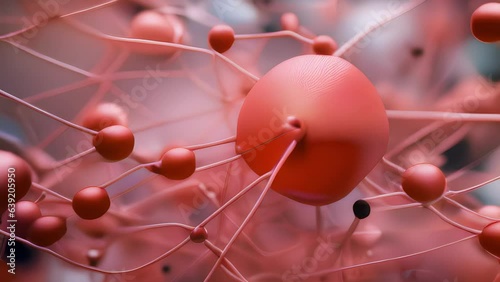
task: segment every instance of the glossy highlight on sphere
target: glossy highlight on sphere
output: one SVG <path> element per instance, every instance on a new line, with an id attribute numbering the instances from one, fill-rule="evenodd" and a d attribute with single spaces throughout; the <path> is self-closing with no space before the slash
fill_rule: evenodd
<path id="1" fill-rule="evenodd" d="M 113 161 L 117 161 L 122 160 L 128 157 L 132 152 L 134 147 L 135 141 L 134 135 L 127 127 L 119 125 L 113 125 L 105 128 L 98 132 L 98 133 L 95 137 L 94 135 L 93 144 L 95 147 L 97 152 L 103 157 L 108 160 Z"/>
<path id="2" fill-rule="evenodd" d="M 489 43 L 500 41 L 500 3 L 495 3 L 487 3 L 483 5 L 476 9 L 472 15 L 471 20 L 471 29 L 473 34 L 478 40 Z"/>
<path id="3" fill-rule="evenodd" d="M 305 55 L 292 58 L 276 66 L 259 80 L 248 94 L 239 114 L 237 129 L 236 152 L 243 155 L 244 159 L 253 171 L 261 175 L 273 169 L 290 143 L 296 136 L 282 132 L 288 117 L 294 116 L 305 126 L 305 134 L 278 173 L 272 187 L 275 191 L 296 201 L 311 205 L 325 205 L 340 200 L 353 190 L 381 159 L 387 148 L 389 130 L 387 116 L 381 100 L 375 88 L 362 72 L 348 62 L 338 57 L 314 55 Z"/>
<path id="4" fill-rule="evenodd" d="M 111 204 L 109 196 L 106 190 L 100 187 L 88 187 L 83 189 L 76 193 L 74 197 L 72 202 L 72 206 L 77 215 L 82 218 L 90 220 L 92 219 L 96 219 L 104 215 L 108 210 Z"/>
<path id="5" fill-rule="evenodd" d="M 431 164 L 424 163 L 415 165 L 407 169 L 402 176 L 402 188 L 411 198 L 418 202 L 425 203 L 430 203 L 440 198 L 444 193 L 446 186 L 446 178 L 442 171 L 437 167 Z"/>
<path id="6" fill-rule="evenodd" d="M 29 231 L 28 239 L 34 244 L 44 247 L 49 246 L 55 243 L 61 239 L 66 233 L 67 229 L 66 224 L 66 220 L 60 217 L 52 216 L 43 216 L 34 221 Z"/>
<path id="7" fill-rule="evenodd" d="M 30 166 L 20 157 L 10 152 L 0 150 L 0 169 L 2 172 L 0 175 L 0 198 L 2 202 L 0 204 L 0 213 L 6 210 L 8 204 L 9 184 L 15 186 L 15 200 L 18 201 L 26 195 L 32 183 L 31 172 Z"/>

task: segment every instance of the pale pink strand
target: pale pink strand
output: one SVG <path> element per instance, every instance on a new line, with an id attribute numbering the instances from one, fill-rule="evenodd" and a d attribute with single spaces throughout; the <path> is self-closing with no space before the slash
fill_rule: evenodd
<path id="1" fill-rule="evenodd" d="M 194 227 L 189 225 L 178 223 L 159 223 L 155 224 L 143 225 L 138 226 L 120 227 L 116 232 L 119 234 L 124 234 L 141 232 L 143 231 L 157 229 L 169 227 L 176 227 L 181 228 L 188 231 L 193 231 Z"/>
<path id="2" fill-rule="evenodd" d="M 383 207 L 375 208 L 374 209 L 375 212 L 388 211 L 404 209 L 416 207 L 422 207 L 424 206 L 420 203 L 412 203 L 408 204 L 392 206 L 387 206 Z"/>
<path id="3" fill-rule="evenodd" d="M 385 158 L 388 159 L 392 158 L 395 155 L 399 153 L 408 147 L 412 145 L 418 140 L 429 134 L 443 125 L 447 123 L 443 121 L 437 121 L 424 127 L 420 129 L 406 138 L 401 142 L 398 144 L 390 151 L 385 154 Z"/>
<path id="4" fill-rule="evenodd" d="M 239 192 L 214 212 L 208 216 L 205 220 L 204 220 L 197 226 L 204 226 L 210 221 L 217 216 L 230 205 L 240 198 L 255 186 L 262 181 L 267 178 L 271 176 L 272 172 L 267 172 L 259 177 Z"/>
<path id="5" fill-rule="evenodd" d="M 37 183 L 32 182 L 32 187 L 37 188 L 35 189 L 40 190 L 48 194 L 52 195 L 56 197 L 64 200 L 71 203 L 72 201 L 72 200 L 62 195 L 47 188 Z"/>
<path id="6" fill-rule="evenodd" d="M 360 220 L 359 218 L 355 217 L 353 221 L 348 229 L 345 234 L 345 235 L 340 243 L 337 247 L 338 250 L 335 254 L 332 260 L 332 264 L 335 265 L 336 265 L 339 258 L 345 245 L 349 240 L 352 236 L 356 229 L 359 224 Z"/>
<path id="7" fill-rule="evenodd" d="M 279 171 L 284 164 L 288 157 L 296 147 L 297 141 L 293 140 L 284 153 L 280 160 L 271 172 L 270 178 L 267 183 L 256 202 L 242 223 L 233 235 L 232 237 L 226 245 L 223 251 L 213 267 L 207 276 L 204 281 L 207 282 L 221 263 L 225 256 L 236 239 L 243 229 L 248 223 L 255 213 L 257 209 L 260 205 L 264 199 L 265 195 L 266 195 Z"/>
<path id="8" fill-rule="evenodd" d="M 500 219 L 500 218 L 495 218 L 483 215 L 479 213 L 474 211 L 460 203 L 454 200 L 447 197 L 443 197 L 445 200 L 457 206 L 463 210 L 474 215 L 487 220 L 494 221 L 499 221 Z"/>
<path id="9" fill-rule="evenodd" d="M 229 274 L 238 281 L 247 281 L 244 277 L 238 270 L 230 260 L 226 258 L 224 258 L 224 260 L 223 264 L 225 264 L 225 266 L 229 271 L 229 273 L 225 273 Z M 219 256 L 222 254 L 222 250 L 208 240 L 205 240 L 204 245 L 217 256 Z"/>
<path id="10" fill-rule="evenodd" d="M 487 157 L 491 153 L 498 149 L 498 145 L 497 147 L 490 150 L 486 153 L 477 159 L 473 161 L 467 165 L 455 171 L 447 176 L 447 182 L 450 183 L 451 183 L 464 174 L 471 168 L 476 166 L 477 165 Z"/>
<path id="11" fill-rule="evenodd" d="M 414 9 L 425 2 L 427 0 L 419 0 L 415 1 L 412 1 L 402 6 L 402 11 L 396 15 L 392 15 L 388 18 L 381 22 L 377 22 L 377 24 L 370 26 L 370 28 L 357 34 L 351 39 L 342 45 L 338 50 L 334 52 L 333 56 L 341 57 L 367 35 L 381 27 L 386 24 L 401 16 Z"/>
<path id="12" fill-rule="evenodd" d="M 147 183 L 160 176 L 161 175 L 155 174 L 153 175 L 151 175 L 145 178 L 139 182 L 129 187 L 123 191 L 112 196 L 111 199 L 112 201 L 138 188 Z"/>
<path id="13" fill-rule="evenodd" d="M 479 188 L 480 188 L 485 185 L 493 182 L 499 179 L 500 179 L 500 176 L 498 176 L 486 181 L 468 188 L 456 191 L 447 191 L 445 194 L 445 196 L 452 197 L 461 194 L 470 192 Z"/>
<path id="14" fill-rule="evenodd" d="M 48 169 L 56 169 L 66 165 L 72 162 L 82 158 L 96 151 L 95 147 L 93 147 L 83 152 L 77 154 L 73 156 L 61 161 L 56 163 Z"/>
<path id="15" fill-rule="evenodd" d="M 238 40 L 258 39 L 263 38 L 273 38 L 290 37 L 299 41 L 303 43 L 312 45 L 313 44 L 313 40 L 303 36 L 295 32 L 288 30 L 284 30 L 280 31 L 272 32 L 260 34 L 241 34 L 235 35 L 235 39 Z"/>
<path id="16" fill-rule="evenodd" d="M 425 206 L 425 207 L 433 212 L 443 220 L 449 224 L 465 231 L 475 234 L 479 234 L 482 232 L 481 231 L 471 228 L 464 226 L 450 219 L 440 212 L 434 207 L 432 206 Z"/>
<path id="17" fill-rule="evenodd" d="M 259 78 L 249 72 L 226 57 L 219 53 L 214 51 L 210 51 L 202 48 L 194 47 L 176 43 L 163 42 L 141 39 L 129 38 L 121 37 L 105 34 L 99 31 L 75 21 L 72 21 L 69 23 L 84 32 L 106 40 L 118 42 L 129 43 L 137 43 L 151 45 L 155 46 L 172 47 L 187 51 L 203 53 L 212 56 L 217 56 L 226 62 L 238 71 L 247 76 L 251 79 L 255 81 L 259 81 Z"/>
<path id="18" fill-rule="evenodd" d="M 390 262 L 407 258 L 427 253 L 443 248 L 456 244 L 460 243 L 473 238 L 476 238 L 476 235 L 472 235 L 458 240 L 453 242 L 448 243 L 440 246 L 428 249 L 423 251 L 417 252 L 410 254 L 391 258 L 368 262 L 355 265 L 347 266 L 339 268 L 315 272 L 310 274 L 310 277 L 323 276 L 321 275 L 329 274 L 350 269 L 379 264 L 381 263 Z"/>
<path id="19" fill-rule="evenodd" d="M 156 165 L 159 163 L 157 162 L 153 162 L 149 163 L 143 164 L 138 165 L 131 169 L 123 173 L 114 179 L 111 180 L 103 184 L 99 185 L 99 187 L 104 188 L 106 188 L 111 185 L 126 177 L 127 176 L 140 169 L 145 168 Z"/>
<path id="20" fill-rule="evenodd" d="M 10 41 L 8 41 L 8 43 L 21 50 L 31 55 L 40 59 L 48 62 L 52 64 L 81 75 L 89 78 L 93 78 L 97 76 L 97 75 L 81 69 L 70 64 L 65 63 L 53 58 L 38 52 L 32 49 L 14 42 Z"/>
<path id="21" fill-rule="evenodd" d="M 153 264 L 169 256 L 174 253 L 189 242 L 190 238 L 188 237 L 182 241 L 174 247 L 160 256 L 149 262 L 138 267 L 132 269 L 116 271 L 102 270 L 102 269 L 78 263 L 70 259 L 65 257 L 54 251 L 50 249 L 36 245 L 27 240 L 22 238 L 18 237 L 15 239 L 21 242 L 34 248 L 52 255 L 55 257 L 60 259 L 72 265 L 91 271 L 93 271 L 105 274 L 117 274 L 133 272 Z M 2 234 L 5 236 L 10 236 L 6 231 L 0 230 L 0 234 Z"/>
<path id="22" fill-rule="evenodd" d="M 59 117 L 28 103 L 21 99 L 0 89 L 0 94 L 5 97 L 25 106 L 39 113 L 57 121 L 75 129 L 86 133 L 92 135 L 97 135 L 97 132 L 93 130 L 84 127 L 67 121 L 66 120 Z"/>
<path id="23" fill-rule="evenodd" d="M 470 130 L 471 126 L 471 124 L 465 124 L 455 131 L 449 136 L 444 140 L 439 143 L 432 151 L 437 155 L 441 154 L 450 148 L 464 138 Z"/>
<path id="24" fill-rule="evenodd" d="M 241 155 L 238 155 L 231 157 L 224 160 L 220 161 L 207 165 L 196 168 L 196 172 L 197 172 L 209 169 L 215 167 L 220 166 L 225 164 L 230 163 L 241 158 L 243 156 Z"/>
<path id="25" fill-rule="evenodd" d="M 189 150 L 194 150 L 192 151 L 203 149 L 212 147 L 225 144 L 231 143 L 236 141 L 236 136 L 233 136 L 219 140 L 196 145 L 192 145 L 184 147 L 185 148 Z"/>
<path id="26" fill-rule="evenodd" d="M 149 125 L 144 126 L 140 128 L 132 129 L 133 133 L 138 133 L 159 127 L 178 121 L 182 121 L 200 117 L 206 115 L 212 114 L 218 112 L 219 112 L 224 108 L 218 108 L 214 109 L 210 109 L 199 113 L 188 115 L 190 116 L 185 116 L 167 120 L 161 121 L 156 122 Z"/>
<path id="27" fill-rule="evenodd" d="M 363 198 L 363 200 L 367 201 L 371 201 L 379 199 L 388 198 L 396 196 L 401 196 L 407 198 L 408 198 L 407 194 L 404 192 L 391 192 L 393 193 L 389 193 L 375 196 Z"/>
<path id="28" fill-rule="evenodd" d="M 195 180 L 190 180 L 184 181 L 171 187 L 167 189 L 163 189 L 147 198 L 142 200 L 133 202 L 133 203 L 126 206 L 123 210 L 127 212 L 132 210 L 140 209 L 144 207 L 149 207 L 152 200 L 163 199 L 169 196 L 179 190 L 188 189 L 200 184 L 200 182 Z"/>
<path id="29" fill-rule="evenodd" d="M 378 193 L 382 194 L 387 192 L 386 189 L 385 189 L 374 181 L 369 178 L 370 177 L 365 177 L 362 181 L 362 182 L 371 187 L 375 189 Z"/>
<path id="30" fill-rule="evenodd" d="M 266 251 L 262 249 L 256 244 L 253 242 L 251 237 L 243 231 L 242 232 L 241 234 L 243 237 L 252 248 L 262 256 L 268 257 L 272 256 L 286 253 L 296 248 L 300 245 L 300 242 L 298 242 L 294 245 L 278 250 L 272 252 Z M 229 222 L 235 226 L 239 226 L 238 225 L 233 219 L 229 217 L 225 217 Z"/>
<path id="31" fill-rule="evenodd" d="M 449 123 L 453 121 L 476 122 L 500 122 L 500 114 L 467 113 L 448 112 L 430 111 L 410 111 L 390 110 L 386 110 L 387 115 L 389 119 L 408 120 L 442 120 Z"/>
<path id="32" fill-rule="evenodd" d="M 382 159 L 383 164 L 384 164 L 397 172 L 401 174 L 402 173 L 405 171 L 405 168 L 404 168 L 389 160 L 384 156 Z"/>

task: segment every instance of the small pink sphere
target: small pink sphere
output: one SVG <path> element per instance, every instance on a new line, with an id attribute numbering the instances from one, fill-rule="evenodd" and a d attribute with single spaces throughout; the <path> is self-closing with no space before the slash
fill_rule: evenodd
<path id="1" fill-rule="evenodd" d="M 444 193 L 446 186 L 446 178 L 441 169 L 431 164 L 424 163 L 412 166 L 405 171 L 402 176 L 402 187 L 409 197 L 418 202 L 425 203 L 429 203 L 439 199 Z"/>
<path id="2" fill-rule="evenodd" d="M 284 13 L 281 17 L 281 27 L 285 30 L 293 31 L 296 32 L 299 30 L 300 24 L 298 17 L 293 13 L 288 12 L 290 13 Z"/>

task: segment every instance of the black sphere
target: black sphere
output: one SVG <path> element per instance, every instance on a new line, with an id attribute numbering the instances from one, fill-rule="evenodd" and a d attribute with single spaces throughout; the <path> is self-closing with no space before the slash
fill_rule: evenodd
<path id="1" fill-rule="evenodd" d="M 371 208 L 368 202 L 364 200 L 358 200 L 354 203 L 353 207 L 353 211 L 355 216 L 359 219 L 363 219 L 369 216 L 371 211 Z"/>

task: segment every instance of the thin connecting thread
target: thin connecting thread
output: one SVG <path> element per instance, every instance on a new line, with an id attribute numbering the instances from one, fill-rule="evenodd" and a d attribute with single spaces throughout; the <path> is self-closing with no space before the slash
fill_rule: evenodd
<path id="1" fill-rule="evenodd" d="M 227 244 L 213 267 L 207 276 L 204 281 L 207 282 L 221 263 L 227 253 L 238 236 L 243 230 L 253 216 L 264 199 L 265 196 L 269 190 L 277 174 L 296 146 L 297 142 L 296 140 L 293 140 L 283 155 L 280 160 L 272 171 L 270 171 L 271 174 L 269 179 L 261 194 L 252 208 L 242 223 L 233 235 Z"/>
<path id="2" fill-rule="evenodd" d="M 383 26 L 388 23 L 401 16 L 423 4 L 427 0 L 419 0 L 417 1 L 412 1 L 403 6 L 401 12 L 395 15 L 390 16 L 389 18 L 381 22 L 379 22 L 375 25 L 370 26 L 370 28 L 357 34 L 338 49 L 333 55 L 340 57 L 344 55 L 348 51 L 352 48 L 367 35 Z"/>
<path id="3" fill-rule="evenodd" d="M 476 237 L 478 235 L 472 235 L 453 242 L 448 243 L 440 246 L 406 255 L 385 259 L 364 263 L 348 266 L 332 269 L 321 271 L 315 272 L 310 274 L 310 277 L 316 277 L 334 273 L 350 269 L 352 269 L 379 264 L 389 262 L 400 260 L 424 254 L 431 252 L 466 241 Z"/>
<path id="4" fill-rule="evenodd" d="M 95 131 L 73 123 L 66 121 L 66 120 L 59 117 L 28 103 L 17 97 L 0 89 L 0 94 L 6 98 L 7 98 L 25 106 L 37 112 L 57 121 L 75 129 L 91 135 L 97 135 L 98 132 Z"/>

